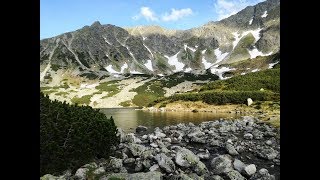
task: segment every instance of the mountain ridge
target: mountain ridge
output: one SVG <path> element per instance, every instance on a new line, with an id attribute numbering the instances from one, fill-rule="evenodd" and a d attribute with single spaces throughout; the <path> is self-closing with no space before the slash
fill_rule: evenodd
<path id="1" fill-rule="evenodd" d="M 89 72 L 99 74 L 137 74 L 168 75 L 180 71 L 198 74 L 204 73 L 208 68 L 213 72 L 222 64 L 228 64 L 250 58 L 254 58 L 258 56 L 265 56 L 277 53 L 280 49 L 280 0 L 268 0 L 253 6 L 248 6 L 236 14 L 222 20 L 214 22 L 209 22 L 202 26 L 185 30 L 177 30 L 167 29 L 153 25 L 122 28 L 111 24 L 101 25 L 100 21 L 95 21 L 92 25 L 88 26 L 50 38 L 44 39 L 40 41 L 40 62 L 42 74 L 47 67 L 57 69 L 65 68 L 70 69 L 79 69 L 80 73 L 85 73 Z"/>

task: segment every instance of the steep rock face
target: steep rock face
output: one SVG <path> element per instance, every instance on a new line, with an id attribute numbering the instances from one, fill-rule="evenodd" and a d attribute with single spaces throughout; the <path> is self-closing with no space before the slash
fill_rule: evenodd
<path id="1" fill-rule="evenodd" d="M 123 74 L 127 73 L 136 74 L 162 74 L 167 75 L 179 71 L 192 72 L 197 74 L 202 73 L 207 69 L 211 69 L 216 65 L 227 64 L 258 56 L 266 56 L 280 51 L 280 0 L 268 0 L 253 6 L 249 6 L 236 14 L 217 22 L 210 22 L 200 27 L 187 30 L 171 30 L 156 26 L 141 26 L 130 28 L 123 28 L 108 24 L 103 26 L 99 22 L 95 22 L 90 26 L 86 26 L 76 31 L 65 33 L 55 37 L 41 40 L 40 43 L 40 64 L 43 67 L 50 63 L 52 69 L 67 68 L 79 68 L 82 73 L 86 72 L 114 74 Z"/>

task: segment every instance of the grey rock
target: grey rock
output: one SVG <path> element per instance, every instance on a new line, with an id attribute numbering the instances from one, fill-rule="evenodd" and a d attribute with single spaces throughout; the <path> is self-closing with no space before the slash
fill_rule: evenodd
<path id="1" fill-rule="evenodd" d="M 205 152 L 201 152 L 197 153 L 197 156 L 201 159 L 209 159 L 210 155 L 209 151 L 207 149 Z"/>
<path id="2" fill-rule="evenodd" d="M 264 134 L 260 131 L 256 129 L 254 129 L 252 133 L 252 134 L 255 139 L 259 139 L 259 140 L 263 138 Z"/>
<path id="3" fill-rule="evenodd" d="M 141 160 L 137 158 L 139 160 L 136 160 L 135 169 L 134 168 L 135 172 L 139 172 L 143 170 L 143 165 Z"/>
<path id="4" fill-rule="evenodd" d="M 253 135 L 249 133 L 247 133 L 244 135 L 244 139 L 251 140 L 253 139 Z"/>
<path id="5" fill-rule="evenodd" d="M 267 169 L 261 168 L 263 169 L 261 169 L 250 178 L 250 180 L 275 180 L 275 177 L 272 175 L 270 175 Z"/>
<path id="6" fill-rule="evenodd" d="M 217 175 L 215 175 L 211 177 L 211 180 L 224 180 L 221 176 Z"/>
<path id="7" fill-rule="evenodd" d="M 130 164 L 135 162 L 135 159 L 133 158 L 128 158 L 123 160 L 123 164 Z"/>
<path id="8" fill-rule="evenodd" d="M 215 174 L 219 174 L 226 173 L 232 170 L 232 159 L 230 155 L 220 155 L 217 157 L 213 158 L 210 164 L 212 168 L 212 172 Z"/>
<path id="9" fill-rule="evenodd" d="M 97 175 L 105 173 L 105 171 L 104 167 L 99 167 L 99 168 L 93 171 L 93 174 Z"/>
<path id="10" fill-rule="evenodd" d="M 121 159 L 115 158 L 111 158 L 109 165 L 109 167 L 110 167 L 117 172 L 119 172 L 120 169 L 123 165 L 123 160 Z"/>
<path id="11" fill-rule="evenodd" d="M 247 166 L 244 168 L 244 173 L 249 176 L 251 176 L 256 173 L 256 166 L 253 164 L 251 164 Z"/>
<path id="12" fill-rule="evenodd" d="M 203 137 L 197 137 L 195 136 L 191 138 L 191 142 L 193 142 L 205 144 L 207 142 L 205 138 Z"/>
<path id="13" fill-rule="evenodd" d="M 246 180 L 246 178 L 242 176 L 239 172 L 234 170 L 230 170 L 230 171 L 226 173 L 226 177 L 227 176 L 229 180 Z"/>
<path id="14" fill-rule="evenodd" d="M 157 164 L 155 164 L 149 168 L 150 173 L 151 172 L 155 171 L 159 171 L 160 169 L 159 165 Z"/>
<path id="15" fill-rule="evenodd" d="M 141 140 L 137 137 L 136 137 L 134 133 L 130 133 L 125 136 L 125 141 L 129 143 L 141 143 Z"/>
<path id="16" fill-rule="evenodd" d="M 233 163 L 234 169 L 235 169 L 240 172 L 242 172 L 246 166 L 243 162 L 238 159 L 235 159 Z"/>
<path id="17" fill-rule="evenodd" d="M 47 174 L 45 175 L 41 177 L 40 176 L 40 180 L 60 180 L 59 177 L 51 175 L 52 174 Z"/>
<path id="18" fill-rule="evenodd" d="M 194 170 L 197 174 L 201 176 L 202 175 L 208 172 L 208 170 L 205 164 L 200 161 L 195 165 Z"/>
<path id="19" fill-rule="evenodd" d="M 151 161 L 148 159 L 144 159 L 142 162 L 142 164 L 145 169 L 149 169 L 151 166 Z"/>
<path id="20" fill-rule="evenodd" d="M 238 155 L 239 154 L 234 147 L 234 146 L 229 143 L 226 143 L 226 147 L 225 147 L 229 154 L 232 155 Z"/>
<path id="21" fill-rule="evenodd" d="M 175 165 L 173 161 L 163 153 L 157 155 L 156 154 L 155 159 L 158 163 L 158 165 L 168 173 L 171 173 L 175 171 Z"/>
<path id="22" fill-rule="evenodd" d="M 117 179 L 122 179 L 139 180 L 162 180 L 163 175 L 159 172 L 155 171 L 154 172 L 150 172 L 142 173 L 144 172 L 138 173 L 129 174 L 127 173 L 114 173 L 110 174 L 107 176 L 102 177 L 100 180 Z"/>
<path id="23" fill-rule="evenodd" d="M 247 105 L 250 106 L 252 105 L 253 101 L 251 98 L 248 98 L 247 101 Z"/>
<path id="24" fill-rule="evenodd" d="M 87 174 L 89 171 L 89 169 L 87 168 L 79 168 L 76 172 L 74 176 L 76 179 L 81 180 L 85 180 L 87 176 Z"/>
<path id="25" fill-rule="evenodd" d="M 263 149 L 259 152 L 258 151 L 258 156 L 265 159 L 272 160 L 276 158 L 278 154 L 278 151 L 277 151 L 270 147 L 271 148 L 267 148 Z"/>
<path id="26" fill-rule="evenodd" d="M 179 166 L 186 167 L 190 167 L 196 165 L 199 161 L 199 157 L 194 154 L 193 152 L 185 148 L 182 148 L 178 150 L 176 154 L 175 161 Z"/>
<path id="27" fill-rule="evenodd" d="M 147 131 L 149 129 L 147 127 L 139 125 L 136 129 L 137 134 L 138 133 Z"/>
<path id="28" fill-rule="evenodd" d="M 134 156 L 136 157 L 141 155 L 146 149 L 146 147 L 142 145 L 133 143 L 128 143 L 128 147 L 133 156 Z"/>

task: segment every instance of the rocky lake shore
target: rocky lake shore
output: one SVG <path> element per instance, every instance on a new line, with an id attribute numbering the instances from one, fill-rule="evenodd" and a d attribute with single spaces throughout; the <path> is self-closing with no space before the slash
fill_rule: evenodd
<path id="1" fill-rule="evenodd" d="M 257 180 L 271 180 L 280 179 L 280 128 L 275 128 L 256 118 L 248 116 L 244 116 L 236 120 L 226 120 L 222 119 L 215 121 L 202 122 L 198 126 L 191 123 L 166 126 L 162 129 L 158 128 L 151 130 L 143 126 L 138 126 L 135 133 L 129 133 L 127 134 L 118 127 L 118 135 L 120 138 L 120 144 L 114 148 L 116 153 L 107 160 L 101 159 L 81 167 L 74 173 L 67 171 L 62 176 L 55 176 L 48 174 L 41 177 L 41 179 L 99 179 L 103 180 L 110 179 L 188 179 L 205 179 L 220 180 L 224 179 L 235 180 L 242 180 L 246 179 Z"/>

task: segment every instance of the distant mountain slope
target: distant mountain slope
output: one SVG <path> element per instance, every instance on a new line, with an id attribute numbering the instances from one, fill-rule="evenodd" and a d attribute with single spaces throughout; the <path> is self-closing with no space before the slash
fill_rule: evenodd
<path id="1" fill-rule="evenodd" d="M 258 56 L 267 56 L 276 53 L 280 50 L 280 0 L 268 0 L 253 6 L 249 6 L 236 14 L 217 22 L 210 22 L 200 27 L 194 28 L 187 30 L 170 30 L 157 26 L 143 26 L 123 28 L 108 24 L 103 26 L 99 22 L 95 22 L 90 26 L 86 26 L 76 31 L 65 33 L 55 37 L 44 39 L 40 41 L 40 68 L 42 79 L 48 69 L 55 70 L 63 68 L 68 69 L 79 69 L 79 74 L 92 73 L 100 76 L 111 74 L 135 74 L 168 75 L 179 71 L 190 72 L 197 74 L 202 74 L 207 69 L 211 69 L 212 73 L 224 71 L 219 69 L 219 65 L 238 62 L 247 59 L 252 59 Z"/>

